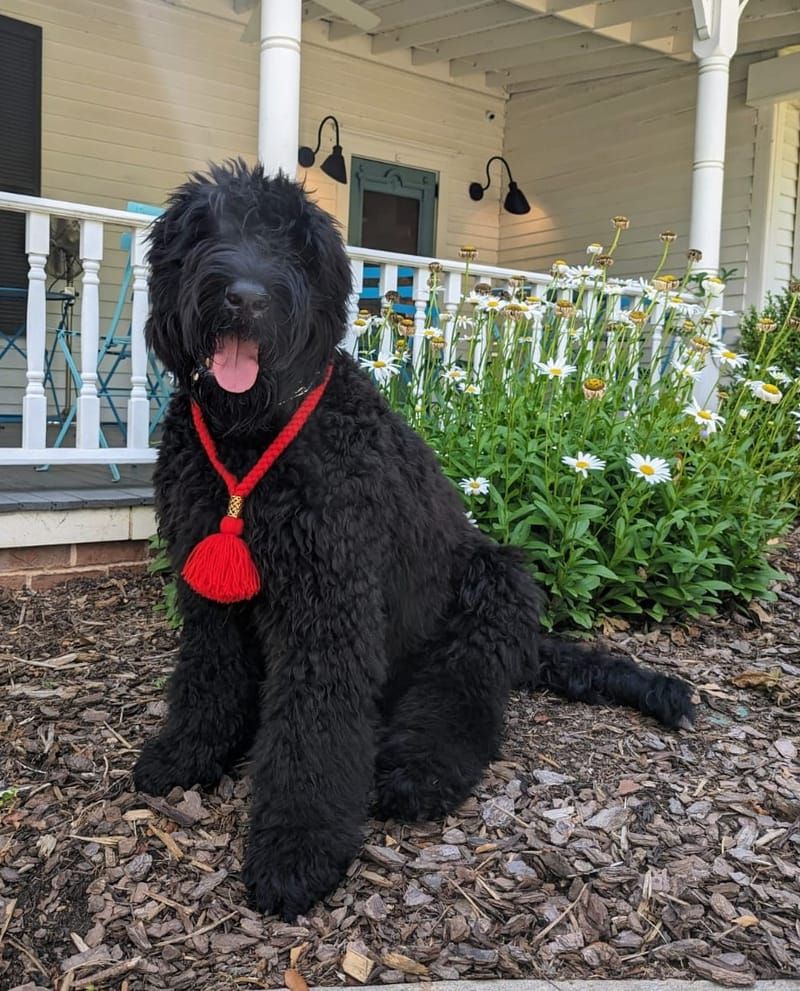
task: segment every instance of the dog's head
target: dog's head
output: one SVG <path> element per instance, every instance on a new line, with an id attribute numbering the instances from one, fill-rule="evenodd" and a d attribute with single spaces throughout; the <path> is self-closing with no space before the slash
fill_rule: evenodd
<path id="1" fill-rule="evenodd" d="M 240 161 L 212 167 L 207 175 L 196 174 L 173 194 L 166 210 L 154 223 L 150 237 L 151 310 L 146 329 L 148 344 L 182 387 L 189 388 L 205 408 L 232 430 L 257 428 L 269 422 L 279 408 L 305 389 L 318 383 L 344 332 L 351 282 L 348 258 L 335 221 L 309 199 L 302 187 L 283 176 L 266 178 L 260 165 L 250 168 Z"/>

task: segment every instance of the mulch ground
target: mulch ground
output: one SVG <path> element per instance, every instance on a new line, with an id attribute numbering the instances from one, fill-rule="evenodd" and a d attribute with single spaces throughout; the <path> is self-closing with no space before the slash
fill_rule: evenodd
<path id="1" fill-rule="evenodd" d="M 797 752 L 800 711 L 800 540 L 794 539 L 777 560 L 789 573 L 776 606 L 752 614 L 641 631 L 608 628 L 606 638 L 643 661 L 691 679 L 703 700 L 695 732 L 671 732 L 627 710 L 569 704 L 545 694 L 513 698 L 505 752 L 466 804 L 446 821 L 412 826 L 373 821 L 362 852 L 341 888 L 307 917 L 290 926 L 248 910 L 239 874 L 247 823 L 248 777 L 225 778 L 214 792 L 176 790 L 163 801 L 134 793 L 130 773 L 139 744 L 155 731 L 164 713 L 163 685 L 174 658 L 176 636 L 153 611 L 161 589 L 156 578 L 126 575 L 34 593 L 0 593 L 0 945 L 0 988 L 190 989 L 196 991 L 283 986 L 286 968 L 294 991 L 308 984 L 331 985 L 465 978 L 704 977 L 733 985 L 800 973 L 800 774 Z"/>

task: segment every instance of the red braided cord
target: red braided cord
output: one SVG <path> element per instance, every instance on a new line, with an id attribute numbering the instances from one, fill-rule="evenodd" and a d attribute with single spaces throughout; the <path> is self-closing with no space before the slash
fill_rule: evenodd
<path id="1" fill-rule="evenodd" d="M 332 374 L 333 366 L 329 365 L 322 383 L 308 394 L 289 421 L 281 430 L 246 476 L 240 481 L 223 465 L 219 458 L 215 443 L 205 423 L 199 405 L 192 399 L 191 408 L 193 421 L 202 445 L 212 465 L 225 482 L 230 496 L 240 496 L 244 498 L 248 496 L 278 458 L 297 436 L 324 394 Z"/>

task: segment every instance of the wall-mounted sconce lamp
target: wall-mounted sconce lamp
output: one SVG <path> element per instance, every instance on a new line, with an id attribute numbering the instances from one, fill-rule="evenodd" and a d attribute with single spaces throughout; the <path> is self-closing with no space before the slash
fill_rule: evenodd
<path id="1" fill-rule="evenodd" d="M 471 183 L 469 187 L 470 198 L 474 201 L 480 201 L 483 197 L 485 190 L 489 188 L 490 183 L 489 168 L 493 161 L 498 160 L 503 163 L 508 173 L 509 181 L 509 189 L 503 204 L 506 211 L 512 214 L 519 215 L 527 214 L 530 210 L 530 206 L 525 196 L 513 179 L 508 163 L 502 156 L 494 156 L 488 160 L 486 167 L 486 184 L 482 185 L 478 182 Z"/>
<path id="2" fill-rule="evenodd" d="M 321 165 L 321 170 L 330 177 L 341 184 L 347 184 L 347 173 L 345 161 L 340 143 L 338 120 L 332 115 L 325 116 L 319 126 L 316 148 L 312 150 L 309 146 L 300 146 L 298 154 L 298 161 L 303 167 L 308 168 L 314 165 L 316 155 L 320 148 L 322 128 L 327 121 L 332 121 L 335 127 L 335 142 L 332 152 Z"/>

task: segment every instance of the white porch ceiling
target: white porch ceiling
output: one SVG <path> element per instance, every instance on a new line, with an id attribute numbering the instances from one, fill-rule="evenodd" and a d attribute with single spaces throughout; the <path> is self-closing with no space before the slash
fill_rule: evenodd
<path id="1" fill-rule="evenodd" d="M 691 0 L 441 0 L 354 0 L 357 5 L 380 20 L 368 31 L 330 12 L 337 2 L 308 0 L 303 6 L 304 19 L 327 22 L 330 43 L 357 36 L 369 37 L 373 55 L 407 50 L 414 65 L 448 63 L 451 77 L 483 73 L 487 85 L 515 92 L 635 73 L 647 68 L 663 68 L 676 61 L 692 62 L 693 13 Z M 800 43 L 800 0 L 749 0 L 741 18 L 739 53 L 770 53 Z M 240 11 L 254 5 L 257 0 L 232 0 Z"/>

